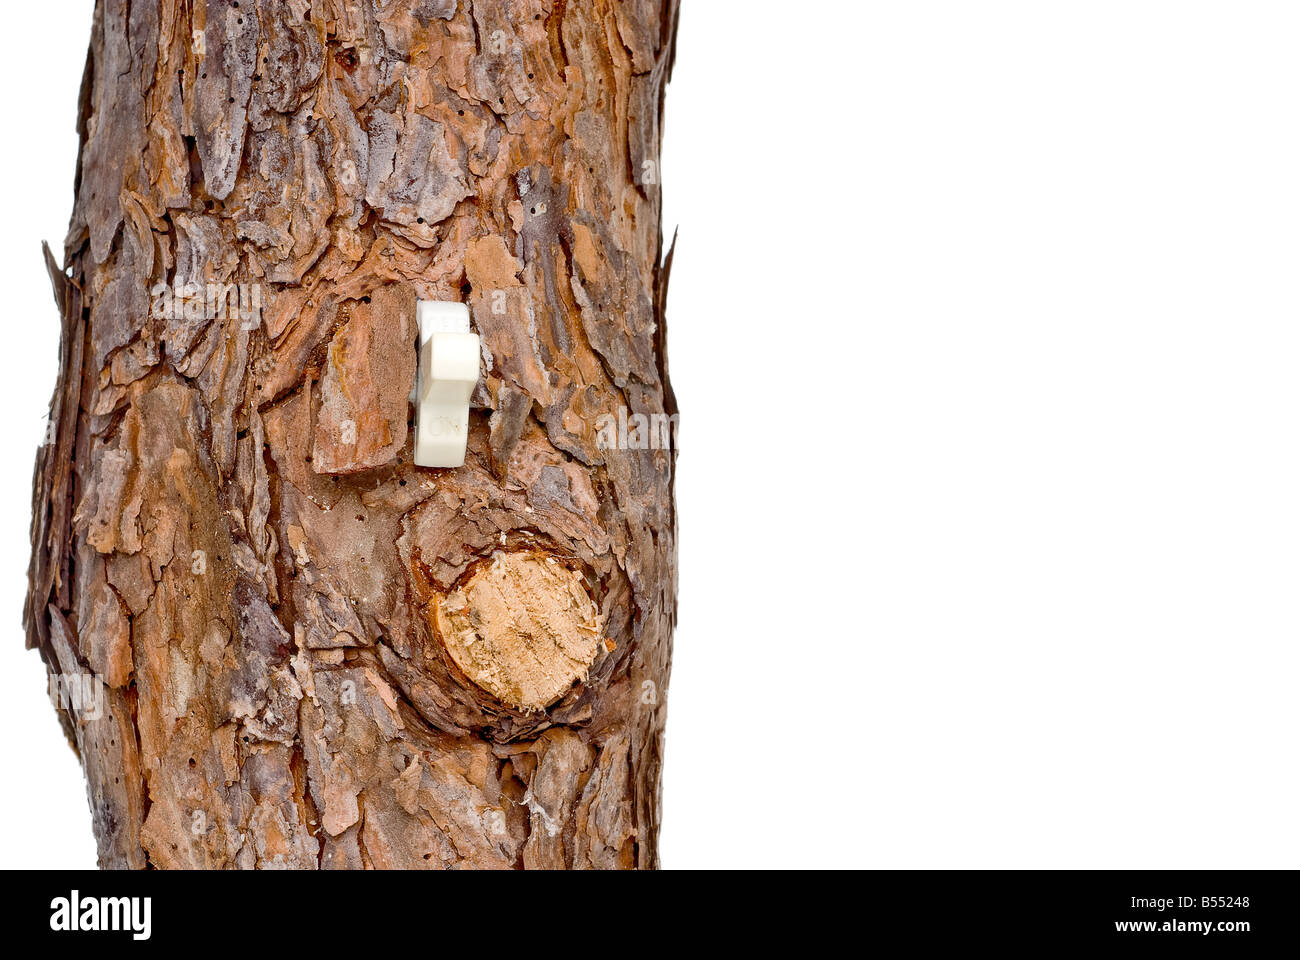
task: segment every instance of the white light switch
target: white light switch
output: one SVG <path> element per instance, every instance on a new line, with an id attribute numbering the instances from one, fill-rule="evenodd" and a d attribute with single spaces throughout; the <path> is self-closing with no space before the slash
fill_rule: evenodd
<path id="1" fill-rule="evenodd" d="M 466 453 L 469 401 L 478 380 L 480 364 L 480 337 L 469 331 L 469 312 L 466 304 L 441 301 L 418 301 L 417 320 L 419 328 L 419 348 L 415 403 L 416 407 L 414 457 L 416 465 L 424 467 L 458 467 L 463 465 Z"/>

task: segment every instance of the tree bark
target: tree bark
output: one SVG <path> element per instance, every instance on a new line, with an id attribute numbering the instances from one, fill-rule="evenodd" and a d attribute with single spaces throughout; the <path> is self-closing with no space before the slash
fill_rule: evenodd
<path id="1" fill-rule="evenodd" d="M 81 153 L 64 269 L 45 251 L 62 319 L 59 380 L 36 467 L 27 638 L 47 662 L 62 723 L 84 766 L 102 867 L 167 868 L 656 867 L 665 697 L 675 610 L 674 451 L 638 427 L 676 417 L 666 366 L 663 307 L 671 254 L 662 259 L 658 165 L 663 91 L 671 68 L 677 0 L 100 0 L 80 105 Z M 416 298 L 466 301 L 484 348 L 464 468 L 422 469 L 410 461 Z"/>

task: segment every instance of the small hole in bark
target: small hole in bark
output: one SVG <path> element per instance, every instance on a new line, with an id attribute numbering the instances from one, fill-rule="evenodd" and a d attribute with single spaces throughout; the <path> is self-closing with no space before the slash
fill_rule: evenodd
<path id="1" fill-rule="evenodd" d="M 418 217 L 417 219 L 417 223 L 420 224 L 424 224 L 425 222 L 424 218 L 422 217 Z"/>
<path id="2" fill-rule="evenodd" d="M 530 72 L 527 75 L 529 79 L 533 79 L 534 78 L 534 74 Z"/>
<path id="3" fill-rule="evenodd" d="M 399 486 L 405 486 L 408 482 L 404 479 L 400 480 L 399 481 Z"/>
<path id="4" fill-rule="evenodd" d="M 312 461 L 312 457 L 313 456 L 309 455 L 305 458 L 306 463 L 311 463 Z"/>
<path id="5" fill-rule="evenodd" d="M 196 762 L 195 758 L 190 758 L 188 761 L 188 765 L 192 768 L 196 766 Z"/>

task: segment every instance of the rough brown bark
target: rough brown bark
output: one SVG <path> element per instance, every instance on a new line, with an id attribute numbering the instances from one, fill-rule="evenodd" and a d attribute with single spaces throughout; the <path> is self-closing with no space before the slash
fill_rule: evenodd
<path id="1" fill-rule="evenodd" d="M 672 451 L 633 438 L 624 450 L 601 442 L 601 416 L 676 415 L 666 370 L 657 153 L 677 15 L 676 0 L 100 0 L 81 101 L 81 156 L 64 270 L 46 253 L 63 324 L 59 381 L 36 468 L 27 633 L 66 695 L 70 676 L 90 676 L 79 696 L 60 697 L 60 716 L 85 768 L 101 864 L 113 867 L 655 867 L 662 738 L 676 589 Z M 465 467 L 448 471 L 413 467 L 408 427 L 416 298 L 465 300 L 485 347 Z"/>

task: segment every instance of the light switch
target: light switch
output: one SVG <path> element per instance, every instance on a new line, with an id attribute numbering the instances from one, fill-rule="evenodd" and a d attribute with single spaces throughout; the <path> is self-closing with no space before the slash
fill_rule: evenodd
<path id="1" fill-rule="evenodd" d="M 458 467 L 464 464 L 467 442 L 469 401 L 478 380 L 480 365 L 480 337 L 469 330 L 469 312 L 465 303 L 421 300 L 417 305 L 417 320 L 419 328 L 419 346 L 415 404 L 416 408 L 414 454 L 415 465 L 426 467 Z"/>

